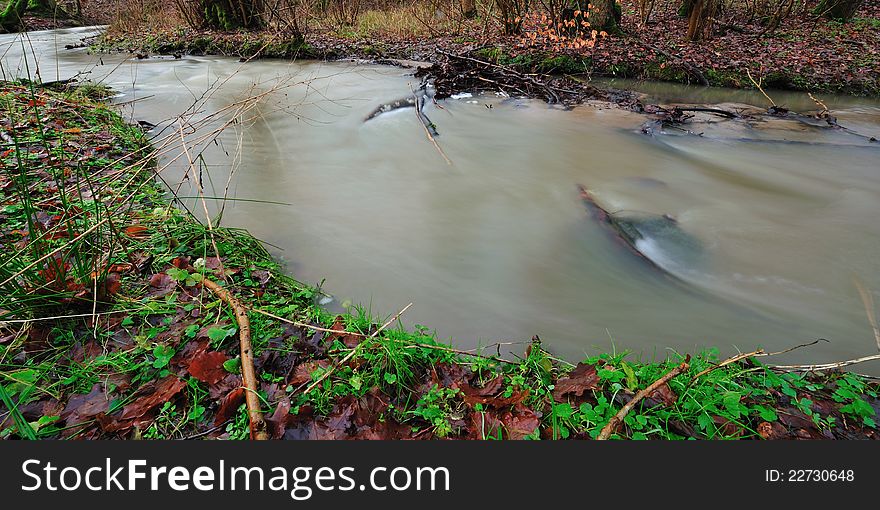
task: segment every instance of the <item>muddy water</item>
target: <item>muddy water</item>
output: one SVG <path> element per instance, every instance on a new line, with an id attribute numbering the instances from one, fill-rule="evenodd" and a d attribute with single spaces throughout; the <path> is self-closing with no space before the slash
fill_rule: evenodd
<path id="1" fill-rule="evenodd" d="M 563 112 L 538 102 L 489 95 L 444 101 L 425 110 L 440 132 L 436 140 L 453 164 L 449 166 L 429 140 L 411 107 L 362 122 L 379 104 L 406 96 L 417 83 L 404 68 L 345 63 L 297 63 L 267 60 L 243 64 L 227 58 L 138 59 L 89 55 L 83 49 L 63 50 L 84 35 L 82 29 L 30 34 L 30 40 L 0 36 L 3 70 L 7 75 L 34 72 L 36 59 L 43 80 L 69 77 L 81 71 L 118 89 L 127 116 L 160 125 L 151 133 L 161 141 L 178 115 L 199 100 L 192 122 L 256 93 L 266 94 L 213 142 L 189 147 L 191 154 L 201 153 L 206 194 L 237 198 L 225 205 L 222 223 L 245 228 L 270 244 L 299 280 L 322 284 L 338 305 L 358 302 L 378 314 L 391 314 L 413 301 L 404 322 L 427 325 L 460 346 L 527 340 L 536 333 L 557 354 L 573 358 L 611 348 L 633 350 L 646 358 L 715 345 L 724 353 L 761 347 L 777 350 L 822 337 L 831 341 L 782 357 L 791 362 L 831 361 L 876 353 L 876 345 L 855 282 L 860 282 L 880 302 L 880 148 L 858 136 L 790 121 L 720 122 L 707 115 L 684 131 L 660 130 L 649 136 L 640 132 L 643 116 L 594 105 Z M 588 187 L 607 209 L 636 220 L 667 214 L 677 219 L 674 229 L 646 230 L 638 245 L 668 276 L 631 253 L 591 218 L 579 199 L 577 183 Z M 720 104 L 726 108 L 765 107 L 764 97 L 754 93 L 642 84 L 645 92 L 663 101 Z M 860 98 L 822 97 L 843 124 L 867 136 L 880 136 L 880 102 Z M 806 95 L 774 93 L 777 102 L 798 110 L 814 108 Z M 163 175 L 176 184 L 187 168 L 178 160 Z M 232 117 L 227 111 L 209 126 L 216 126 Z M 880 366 L 862 365 L 863 371 L 879 373 Z M 188 181 L 181 192 L 194 194 Z M 168 163 L 180 150 L 163 156 Z"/>

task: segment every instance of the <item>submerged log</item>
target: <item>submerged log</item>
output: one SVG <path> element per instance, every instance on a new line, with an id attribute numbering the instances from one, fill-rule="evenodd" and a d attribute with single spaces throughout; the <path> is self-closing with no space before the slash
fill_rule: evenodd
<path id="1" fill-rule="evenodd" d="M 366 122 L 383 114 L 403 108 L 415 107 L 417 99 L 416 96 L 408 96 L 397 100 L 382 104 L 369 114 L 364 120 Z"/>
<path id="2" fill-rule="evenodd" d="M 667 275 L 679 279 L 668 270 L 660 265 L 653 259 L 643 252 L 639 245 L 641 241 L 646 240 L 645 230 L 668 233 L 673 230 L 692 247 L 698 244 L 695 238 L 681 231 L 675 218 L 669 215 L 650 215 L 642 219 L 624 217 L 609 211 L 597 202 L 593 194 L 585 187 L 579 184 L 580 195 L 593 219 L 609 228 L 609 232 L 613 234 L 617 240 L 640 258 L 656 269 Z"/>

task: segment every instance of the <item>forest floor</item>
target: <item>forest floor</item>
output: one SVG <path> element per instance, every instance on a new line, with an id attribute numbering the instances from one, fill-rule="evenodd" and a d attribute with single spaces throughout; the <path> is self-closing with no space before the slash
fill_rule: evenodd
<path id="1" fill-rule="evenodd" d="M 819 93 L 880 95 L 880 0 L 866 0 L 852 21 L 844 23 L 821 18 L 808 12 L 787 17 L 778 28 L 765 34 L 765 26 L 732 9 L 717 25 L 713 38 L 698 42 L 686 41 L 687 21 L 676 14 L 677 2 L 659 2 L 648 24 L 641 26 L 632 0 L 623 1 L 622 32 L 596 38 L 594 43 L 585 45 L 551 39 L 546 36 L 546 23 L 537 16 L 527 18 L 521 36 L 503 36 L 495 20 L 465 20 L 441 23 L 431 28 L 403 15 L 370 11 L 362 15 L 357 23 L 341 26 L 322 20 L 312 21 L 301 42 L 274 32 L 224 32 L 190 29 L 157 21 L 113 23 L 100 48 L 143 53 L 180 53 L 233 55 L 243 58 L 279 57 L 286 58 L 361 58 L 379 61 L 395 59 L 438 62 L 438 50 L 458 54 L 477 52 L 487 59 L 523 72 L 574 75 L 584 78 L 606 76 L 752 89 L 756 82 L 768 89 L 788 89 Z"/>
<path id="2" fill-rule="evenodd" d="M 379 319 L 356 307 L 338 316 L 316 305 L 322 291 L 287 278 L 258 241 L 243 230 L 206 226 L 185 210 L 178 209 L 158 179 L 157 150 L 139 127 L 129 125 L 102 99 L 109 91 L 97 86 L 46 88 L 33 83 L 0 82 L 0 239 L 4 248 L 0 269 L 0 438 L 247 438 L 255 418 L 248 414 L 241 341 L 249 337 L 255 374 L 256 412 L 263 415 L 270 438 L 303 439 L 586 439 L 602 437 L 626 439 L 878 439 L 879 385 L 868 378 L 843 371 L 788 372 L 761 364 L 763 351 L 721 361 L 711 352 L 647 362 L 623 353 L 597 355 L 575 364 L 553 357 L 535 337 L 522 355 L 501 354 L 500 345 L 466 352 L 438 342 L 427 328 L 405 329 L 396 320 L 407 310 Z M 222 296 L 228 291 L 246 311 L 247 326 Z"/>

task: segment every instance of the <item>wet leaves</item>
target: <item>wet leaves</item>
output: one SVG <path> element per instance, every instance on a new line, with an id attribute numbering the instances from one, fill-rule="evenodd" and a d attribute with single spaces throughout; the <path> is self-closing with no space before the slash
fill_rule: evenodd
<path id="1" fill-rule="evenodd" d="M 190 374 L 197 379 L 209 385 L 217 384 L 229 374 L 224 367 L 224 363 L 231 358 L 224 353 L 217 351 L 205 351 L 194 357 L 190 361 L 187 369 Z"/>
<path id="2" fill-rule="evenodd" d="M 69 426 L 76 425 L 87 421 L 99 414 L 107 412 L 110 402 L 109 397 L 104 390 L 101 384 L 95 384 L 90 392 L 84 395 L 74 395 L 70 397 L 64 409 L 61 413 L 61 419 Z"/>
<path id="3" fill-rule="evenodd" d="M 579 363 L 575 368 L 568 376 L 557 381 L 553 393 L 554 399 L 559 402 L 563 402 L 567 396 L 582 396 L 586 391 L 598 389 L 599 377 L 595 366 Z"/>

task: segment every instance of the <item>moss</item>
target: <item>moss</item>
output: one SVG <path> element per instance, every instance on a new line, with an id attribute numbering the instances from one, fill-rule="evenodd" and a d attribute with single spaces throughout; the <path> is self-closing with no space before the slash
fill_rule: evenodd
<path id="1" fill-rule="evenodd" d="M 538 71 L 546 73 L 579 74 L 589 70 L 592 65 L 591 59 L 574 57 L 567 55 L 547 55 L 539 63 L 537 67 Z"/>

